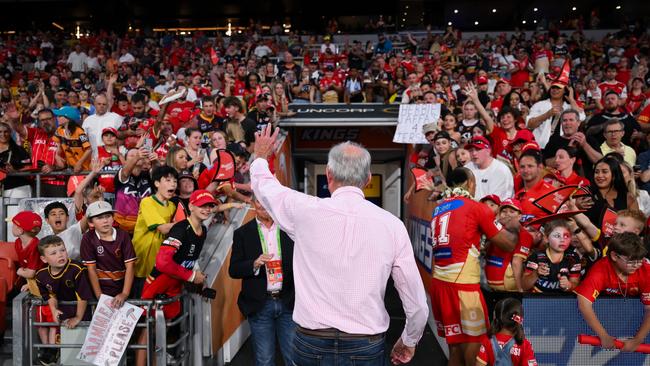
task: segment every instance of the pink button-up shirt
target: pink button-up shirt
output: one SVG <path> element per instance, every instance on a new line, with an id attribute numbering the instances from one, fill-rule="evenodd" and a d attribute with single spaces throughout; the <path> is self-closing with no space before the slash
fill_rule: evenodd
<path id="1" fill-rule="evenodd" d="M 257 222 L 259 228 L 260 228 L 265 241 L 267 247 L 266 250 L 268 250 L 267 254 L 272 254 L 273 256 L 272 260 L 281 260 L 279 253 L 279 244 L 277 240 L 277 226 L 274 221 L 271 226 L 267 227 L 262 223 L 258 219 Z M 267 292 L 281 291 L 282 287 L 282 282 L 272 284 L 271 282 L 267 281 Z"/>
<path id="2" fill-rule="evenodd" d="M 294 280 L 296 297 L 293 318 L 298 325 L 310 329 L 335 328 L 346 333 L 371 335 L 385 332 L 389 325 L 389 317 L 384 304 L 384 296 L 388 277 L 392 276 L 405 310 L 406 325 L 401 337 L 405 345 L 414 346 L 420 339 L 427 321 L 428 311 L 423 283 L 417 269 L 410 240 L 404 225 L 399 219 L 365 199 L 362 191 L 358 188 L 349 186 L 338 188 L 330 198 L 322 199 L 292 190 L 280 184 L 270 171 L 266 160 L 258 158 L 251 165 L 250 170 L 252 186 L 256 196 L 281 228 L 294 240 Z"/>

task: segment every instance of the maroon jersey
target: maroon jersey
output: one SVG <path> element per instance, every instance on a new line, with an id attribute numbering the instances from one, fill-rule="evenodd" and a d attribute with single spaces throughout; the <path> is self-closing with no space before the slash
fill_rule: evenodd
<path id="1" fill-rule="evenodd" d="M 480 279 L 480 271 L 479 254 L 481 234 L 485 234 L 489 240 L 500 231 L 494 223 L 494 213 L 485 205 L 464 197 L 453 197 L 445 200 L 434 209 L 431 230 L 433 242 L 434 268 L 434 278 L 447 282 L 463 284 L 478 284 Z"/>
<path id="2" fill-rule="evenodd" d="M 102 293 L 112 296 L 115 296 L 122 292 L 126 270 L 126 263 L 137 260 L 130 236 L 124 231 L 120 229 L 114 229 L 113 234 L 113 241 L 109 241 L 101 240 L 98 234 L 93 230 L 86 232 L 83 236 L 80 249 L 83 264 L 94 266 L 98 276 L 100 286 Z"/>
<path id="3" fill-rule="evenodd" d="M 60 273 L 53 275 L 49 266 L 38 271 L 35 276 L 39 289 L 45 301 L 51 298 L 56 298 L 59 303 L 65 301 L 90 300 L 95 299 L 87 276 L 86 269 L 79 263 L 75 261 L 69 260 L 67 264 Z M 63 313 L 59 320 L 62 321 L 76 316 L 76 305 L 59 305 L 58 309 Z M 82 320 L 90 320 L 90 312 L 88 307 Z"/>

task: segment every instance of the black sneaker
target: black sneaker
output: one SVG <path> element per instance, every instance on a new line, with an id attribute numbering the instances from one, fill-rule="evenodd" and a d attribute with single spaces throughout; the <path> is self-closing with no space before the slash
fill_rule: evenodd
<path id="1" fill-rule="evenodd" d="M 58 350 L 49 348 L 46 348 L 41 350 L 40 355 L 38 358 L 40 365 L 45 366 L 56 365 L 58 360 Z"/>

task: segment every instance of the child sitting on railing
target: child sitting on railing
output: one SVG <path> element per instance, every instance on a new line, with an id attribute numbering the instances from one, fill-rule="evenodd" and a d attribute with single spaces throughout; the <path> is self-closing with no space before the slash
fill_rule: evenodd
<path id="1" fill-rule="evenodd" d="M 62 239 L 55 235 L 43 237 L 38 244 L 38 251 L 42 262 L 46 263 L 47 267 L 41 269 L 36 273 L 35 278 L 42 296 L 48 303 L 54 322 L 59 323 L 70 329 L 74 328 L 83 320 L 90 320 L 90 312 L 87 306 L 87 301 L 94 299 L 91 287 L 88 280 L 86 269 L 79 263 L 68 258 L 66 248 Z M 77 305 L 59 305 L 59 301 L 76 301 Z M 57 354 L 50 352 L 51 362 L 56 362 Z M 56 343 L 48 341 L 47 345 Z"/>

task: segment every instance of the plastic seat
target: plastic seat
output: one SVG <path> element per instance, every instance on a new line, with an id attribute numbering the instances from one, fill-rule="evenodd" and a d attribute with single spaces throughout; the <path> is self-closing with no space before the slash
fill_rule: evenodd
<path id="1" fill-rule="evenodd" d="M 17 260 L 18 262 L 17 254 L 15 250 L 14 243 L 4 242 L 0 242 L 0 278 L 4 278 L 3 279 L 6 285 L 5 288 L 5 294 L 11 292 L 18 281 L 18 277 L 16 273 L 17 267 Z"/>

